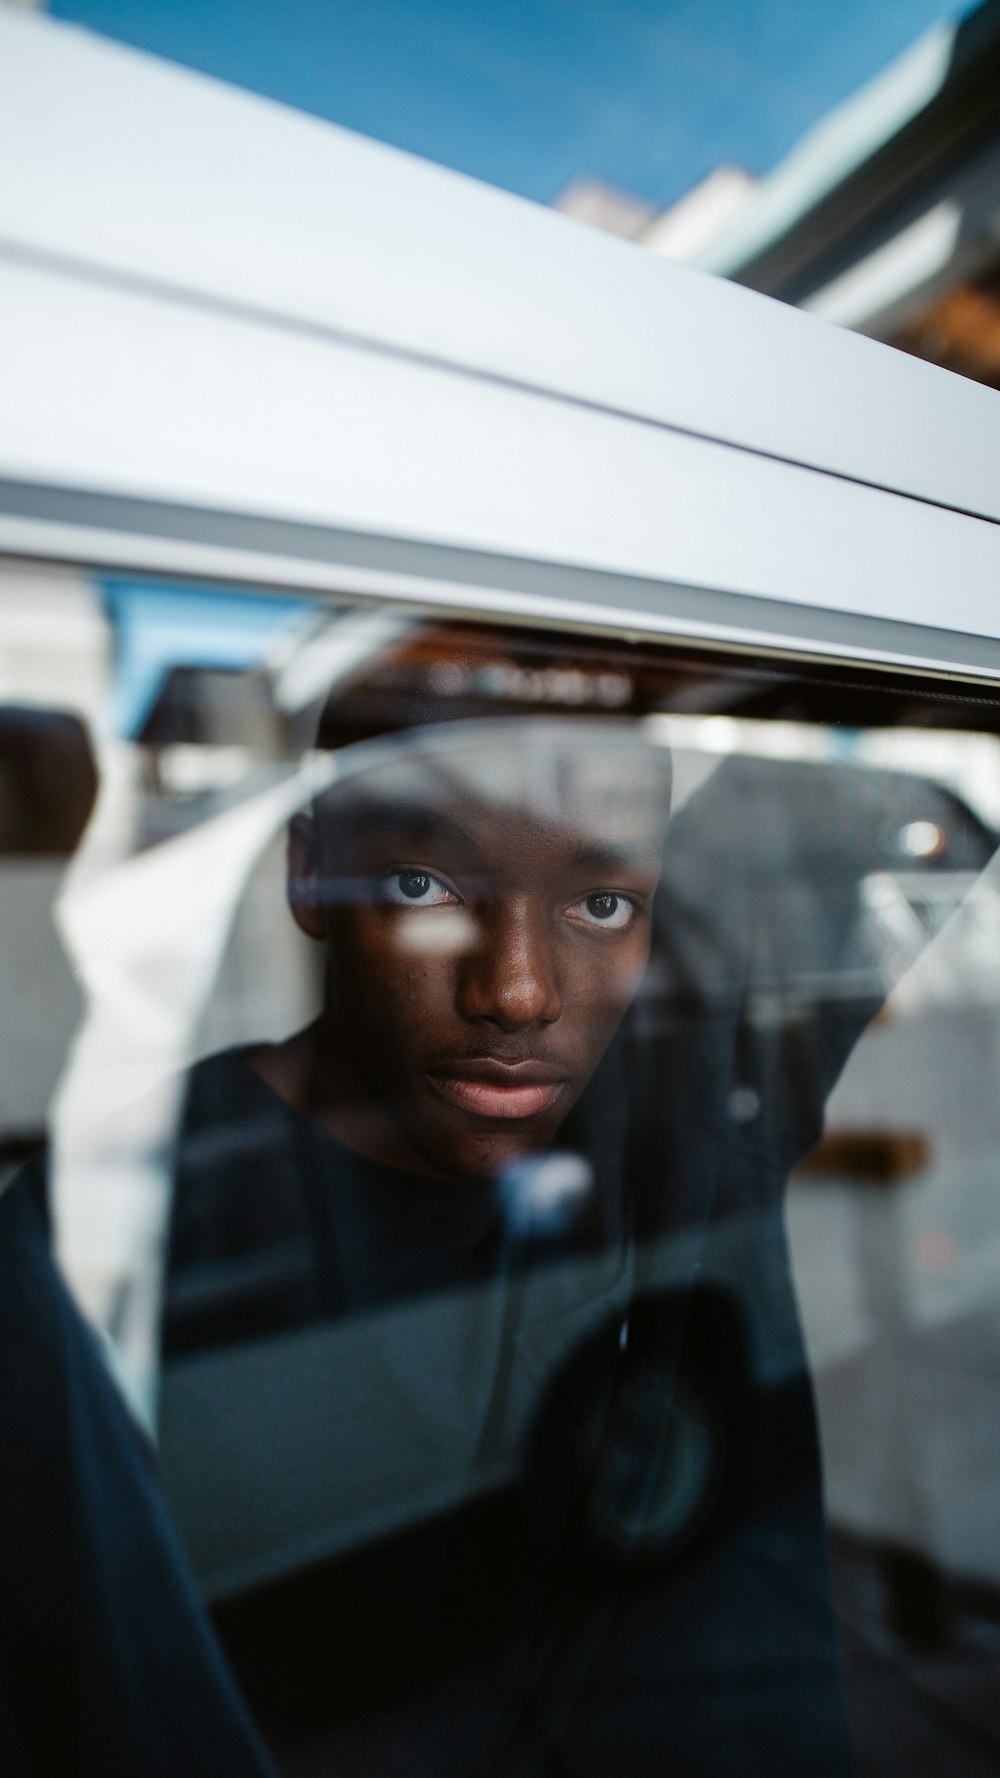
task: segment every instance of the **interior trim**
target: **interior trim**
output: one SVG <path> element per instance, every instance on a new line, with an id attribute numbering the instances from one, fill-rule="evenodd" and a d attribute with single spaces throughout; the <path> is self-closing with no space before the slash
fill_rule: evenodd
<path id="1" fill-rule="evenodd" d="M 0 480 L 0 555 L 118 572 L 222 580 L 273 591 L 335 593 L 412 603 L 458 615 L 488 615 L 576 630 L 685 641 L 925 673 L 939 677 L 1000 681 L 1000 639 L 805 605 L 738 592 L 666 582 L 570 564 L 547 562 L 252 514 L 222 511 L 118 495 Z"/>

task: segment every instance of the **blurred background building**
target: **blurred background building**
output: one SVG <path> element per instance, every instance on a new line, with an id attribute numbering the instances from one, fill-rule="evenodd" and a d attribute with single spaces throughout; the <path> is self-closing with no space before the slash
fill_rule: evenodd
<path id="1" fill-rule="evenodd" d="M 703 267 L 987 383 L 1000 379 L 1000 0 L 965 10 L 961 0 L 845 0 L 837 8 L 772 0 L 640 0 L 624 9 L 610 0 L 453 8 L 444 0 L 402 6 L 390 0 L 301 0 L 293 9 L 265 0 L 249 13 L 231 0 L 7 0 L 41 10 L 454 167 L 644 245 L 657 254 Z"/>
<path id="2" fill-rule="evenodd" d="M 634 200 L 590 182 L 577 182 L 558 200 L 562 209 L 644 244 L 669 258 L 688 261 L 995 387 L 1000 386 L 1000 3 L 986 0 L 952 28 L 936 26 L 891 66 L 816 124 L 769 175 L 758 179 L 740 168 L 722 163 L 671 207 L 638 215 Z"/>

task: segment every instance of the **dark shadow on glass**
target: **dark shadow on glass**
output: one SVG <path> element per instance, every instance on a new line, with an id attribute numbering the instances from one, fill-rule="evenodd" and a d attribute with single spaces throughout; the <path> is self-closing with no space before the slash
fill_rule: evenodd
<path id="1" fill-rule="evenodd" d="M 318 1024 L 284 1042 L 214 1055 L 194 1068 L 178 1148 L 164 1323 L 163 1452 L 168 1484 L 237 1672 L 285 1770 L 641 1773 L 675 1761 L 683 1771 L 841 1774 L 849 1761 L 813 1402 L 783 1223 L 787 1176 L 820 1140 L 828 1094 L 905 964 L 871 917 L 866 885 L 907 863 L 906 837 L 933 835 L 921 871 L 979 873 L 995 852 L 995 837 L 958 797 L 927 778 L 838 760 L 736 753 L 696 775 L 668 828 L 669 751 L 641 719 L 663 708 L 741 707 L 786 717 L 791 690 L 752 676 L 662 683 L 638 658 L 623 663 L 428 630 L 322 712 L 320 746 L 343 749 L 337 782 L 291 824 L 289 886 L 293 917 L 322 949 L 327 999 Z M 839 693 L 821 683 L 804 694 L 834 707 Z"/>
<path id="2" fill-rule="evenodd" d="M 8 1778 L 101 1778 L 202 1772 L 242 1778 L 270 1769 L 221 1656 L 162 1502 L 152 1451 L 125 1409 L 94 1336 L 73 1306 L 49 1254 L 46 1155 L 0 1184 L 0 1753 L 0 1768 Z M 0 708 L 0 863 L 8 898 L 5 967 L 39 953 L 22 1003 L 10 995 L 3 1009 L 9 1046 L 21 1039 L 45 1071 L 46 1099 L 78 1012 L 78 994 L 51 928 L 51 909 L 63 871 L 90 818 L 97 792 L 97 772 L 87 733 L 79 719 L 60 710 Z M 44 1145 L 44 1127 L 4 1136 L 2 1158 L 9 1163 Z M 22 919 L 19 951 L 15 897 L 20 873 L 27 873 L 32 920 Z"/>

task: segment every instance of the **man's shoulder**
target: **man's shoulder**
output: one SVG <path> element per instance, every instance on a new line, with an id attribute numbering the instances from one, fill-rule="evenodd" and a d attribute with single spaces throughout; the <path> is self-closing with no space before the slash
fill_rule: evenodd
<path id="1" fill-rule="evenodd" d="M 172 1271 L 197 1262 L 216 1261 L 284 1241 L 301 1239 L 305 1231 L 305 1211 L 294 1114 L 247 1063 L 244 1051 L 228 1050 L 206 1057 L 193 1066 L 188 1077 L 175 1152 L 170 1258 Z"/>
<path id="2" fill-rule="evenodd" d="M 177 1146 L 178 1172 L 194 1166 L 220 1177 L 229 1165 L 253 1166 L 259 1157 L 288 1149 L 292 1116 L 289 1108 L 251 1066 L 245 1049 L 228 1049 L 203 1057 L 188 1070 L 182 1099 Z"/>
<path id="3" fill-rule="evenodd" d="M 297 1325 L 312 1312 L 316 1232 L 296 1115 L 248 1064 L 242 1051 L 227 1051 L 204 1059 L 191 1070 L 176 1151 L 167 1271 L 164 1286 L 163 1347 L 169 1358 Z"/>

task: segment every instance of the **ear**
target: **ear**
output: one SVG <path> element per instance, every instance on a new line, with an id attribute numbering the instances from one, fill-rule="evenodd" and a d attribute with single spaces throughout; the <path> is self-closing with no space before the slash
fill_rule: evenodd
<path id="1" fill-rule="evenodd" d="M 316 820 L 312 813 L 299 812 L 289 823 L 287 855 L 287 896 L 292 915 L 302 932 L 311 938 L 322 941 L 327 935 L 320 885 L 319 852 Z"/>

